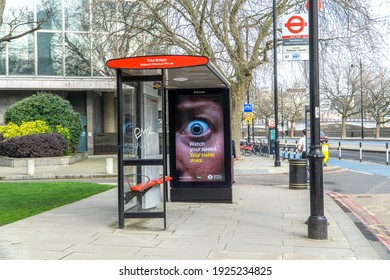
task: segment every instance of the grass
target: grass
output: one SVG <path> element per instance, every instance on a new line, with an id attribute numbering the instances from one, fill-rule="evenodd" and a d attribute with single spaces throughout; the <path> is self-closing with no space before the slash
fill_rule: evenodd
<path id="1" fill-rule="evenodd" d="M 11 183 L 5 182 L 0 184 L 0 226 L 41 213 L 48 210 L 71 203 L 108 190 L 114 187 L 113 185 L 104 185 L 92 183 L 72 182 L 36 182 L 32 183 L 28 182 L 13 182 Z"/>

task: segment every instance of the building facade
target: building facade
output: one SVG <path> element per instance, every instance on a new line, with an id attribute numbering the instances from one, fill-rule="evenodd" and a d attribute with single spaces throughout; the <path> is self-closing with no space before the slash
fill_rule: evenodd
<path id="1" fill-rule="evenodd" d="M 104 63 L 110 58 L 128 56 L 130 49 L 120 50 L 120 37 L 127 34 L 112 32 L 118 29 L 117 24 L 130 18 L 130 11 L 137 11 L 136 1 L 100 0 L 26 0 L 12 1 L 8 0 L 5 9 L 0 34 L 0 125 L 4 125 L 4 113 L 7 107 L 24 98 L 38 92 L 50 92 L 58 95 L 70 101 L 76 111 L 80 113 L 85 127 L 80 139 L 79 151 L 86 151 L 90 154 L 108 153 L 115 152 L 113 146 L 116 142 L 115 81 L 114 73 L 110 72 Z M 8 41 L 9 36 L 14 37 Z M 38 30 L 30 32 L 34 28 Z"/>

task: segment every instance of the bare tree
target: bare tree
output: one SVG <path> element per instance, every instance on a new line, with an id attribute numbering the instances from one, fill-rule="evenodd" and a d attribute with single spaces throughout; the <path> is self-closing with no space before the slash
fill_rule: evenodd
<path id="1" fill-rule="evenodd" d="M 69 17 L 80 23 L 79 30 L 84 30 L 83 35 L 65 34 L 65 40 L 68 52 L 67 63 L 73 66 L 67 71 L 72 71 L 71 75 L 77 75 L 82 76 L 90 71 L 91 59 L 93 62 L 93 75 L 98 76 L 111 75 L 113 71 L 106 67 L 106 61 L 113 58 L 130 56 L 162 53 L 163 52 L 158 41 L 158 35 L 160 28 L 149 11 L 145 9 L 145 5 L 139 1 L 92 0 L 91 3 L 82 1 L 74 3 L 78 6 L 73 6 L 68 8 Z"/>
<path id="2" fill-rule="evenodd" d="M 253 102 L 255 118 L 256 117 L 260 119 L 264 119 L 265 127 L 265 129 L 266 133 L 268 129 L 268 125 L 269 121 L 274 114 L 274 96 L 272 92 L 267 88 L 262 88 L 258 89 L 254 89 L 254 95 Z"/>
<path id="3" fill-rule="evenodd" d="M 6 0 L 0 0 L 0 27 L 4 23 L 8 26 L 5 30 L 5 34 L 0 37 L 0 44 L 4 42 L 9 42 L 12 40 L 20 38 L 37 30 L 41 29 L 42 25 L 50 18 L 50 10 L 45 10 L 45 15 L 41 17 L 36 21 L 34 21 L 34 18 L 31 12 L 25 7 L 20 9 L 7 11 L 7 18 L 4 22 L 4 11 L 6 3 Z M 22 28 L 23 30 L 22 32 L 18 31 Z"/>
<path id="4" fill-rule="evenodd" d="M 306 88 L 298 85 L 297 84 L 294 88 L 290 88 L 283 92 L 284 114 L 284 118 L 289 121 L 289 126 L 288 130 L 290 131 L 290 137 L 294 137 L 295 126 L 298 121 L 303 121 L 305 118 L 305 107 L 308 103 L 308 96 Z"/>
<path id="5" fill-rule="evenodd" d="M 388 70 L 384 68 L 380 68 L 375 74 L 371 74 L 372 78 L 371 80 L 366 82 L 365 89 L 366 89 L 365 100 L 366 107 L 368 111 L 372 116 L 376 123 L 375 137 L 377 138 L 380 137 L 380 128 L 386 123 L 390 121 L 390 79 L 388 74 Z"/>
<path id="6" fill-rule="evenodd" d="M 237 142 L 240 137 L 240 126 L 242 119 L 242 107 L 245 101 L 245 97 L 252 80 L 252 71 L 262 64 L 269 61 L 268 53 L 272 48 L 272 6 L 269 5 L 269 1 L 248 0 L 222 1 L 198 0 L 181 0 L 177 1 L 167 0 L 157 1 L 141 0 L 152 12 L 163 28 L 161 36 L 161 40 L 171 51 L 191 54 L 206 55 L 229 80 L 232 86 L 232 117 L 233 137 Z M 279 1 L 279 12 L 292 5 L 287 3 L 293 1 Z M 166 7 L 166 13 L 156 13 L 156 9 L 162 6 Z"/>
<path id="7" fill-rule="evenodd" d="M 270 1 L 250 0 L 233 0 L 229 1 L 209 0 L 163 0 L 157 1 L 141 0 L 152 13 L 154 18 L 161 23 L 160 42 L 173 52 L 180 53 L 206 55 L 229 80 L 232 86 L 232 118 L 233 138 L 238 141 L 240 134 L 240 125 L 242 118 L 242 109 L 246 94 L 253 78 L 253 70 L 270 61 L 269 52 L 273 49 L 272 34 L 272 6 Z M 368 23 L 370 19 L 364 0 L 334 0 L 323 9 L 327 11 L 321 15 L 322 41 L 323 50 L 332 45 L 341 45 L 349 35 L 350 44 L 354 43 L 353 39 L 358 33 L 364 38 L 373 38 L 373 32 Z M 277 3 L 277 15 L 303 11 L 307 0 L 282 0 Z M 344 25 L 346 16 L 350 24 L 348 32 L 334 32 L 346 29 Z"/>
<path id="8" fill-rule="evenodd" d="M 355 115 L 358 115 L 361 109 L 361 83 L 359 75 L 357 75 L 351 65 L 344 62 L 344 65 L 338 61 L 334 61 L 334 64 L 328 64 L 326 69 L 323 72 L 321 88 L 321 92 L 325 97 L 328 107 L 336 111 L 341 115 L 342 125 L 342 138 L 346 138 L 346 123 L 348 118 Z"/>
<path id="9" fill-rule="evenodd" d="M 0 27 L 3 23 L 3 15 L 6 3 L 6 0 L 0 0 Z"/>

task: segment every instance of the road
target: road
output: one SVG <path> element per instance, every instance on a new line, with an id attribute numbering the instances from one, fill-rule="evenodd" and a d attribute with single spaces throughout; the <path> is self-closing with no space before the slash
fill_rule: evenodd
<path id="1" fill-rule="evenodd" d="M 331 196 L 350 217 L 383 259 L 390 259 L 390 166 L 375 164 L 362 163 L 354 161 L 344 161 L 334 160 L 334 162 L 346 168 L 338 172 L 324 173 L 324 188 L 327 194 Z"/>
<path id="2" fill-rule="evenodd" d="M 389 164 L 389 154 L 385 151 L 362 151 L 361 154 L 359 150 L 347 150 L 345 149 L 340 152 L 337 150 L 331 149 L 330 152 L 330 158 L 337 158 L 341 157 L 341 159 L 350 159 L 358 161 L 360 161 L 360 159 L 365 162 L 365 161 L 383 164 Z"/>

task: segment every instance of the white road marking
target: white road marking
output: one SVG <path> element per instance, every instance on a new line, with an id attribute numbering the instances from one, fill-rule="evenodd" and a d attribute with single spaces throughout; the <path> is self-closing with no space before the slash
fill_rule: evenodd
<path id="1" fill-rule="evenodd" d="M 375 175 L 373 173 L 369 173 L 355 170 L 349 169 L 349 171 L 362 174 L 369 175 Z"/>

